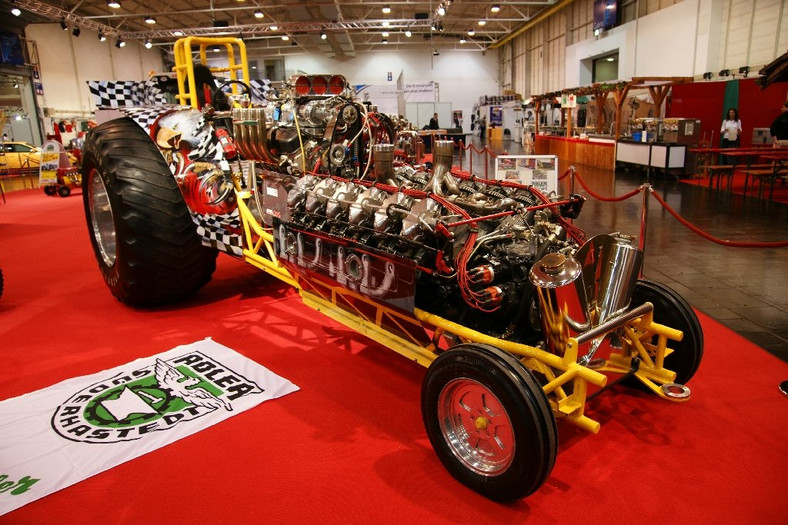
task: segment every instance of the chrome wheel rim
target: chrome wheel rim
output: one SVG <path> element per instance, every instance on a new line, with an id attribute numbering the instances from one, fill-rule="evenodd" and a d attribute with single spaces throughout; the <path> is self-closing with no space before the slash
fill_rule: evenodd
<path id="1" fill-rule="evenodd" d="M 89 207 L 92 230 L 102 259 L 107 266 L 111 266 L 115 263 L 117 254 L 116 239 L 116 233 L 113 213 L 107 190 L 102 178 L 97 170 L 93 170 L 88 179 L 88 191 Z"/>
<path id="2" fill-rule="evenodd" d="M 446 384 L 439 395 L 437 410 L 441 432 L 445 441 L 456 458 L 462 462 L 466 467 L 480 475 L 489 476 L 497 475 L 508 469 L 513 462 L 515 451 L 515 438 L 511 420 L 499 399 L 484 384 L 469 378 L 458 378 Z"/>

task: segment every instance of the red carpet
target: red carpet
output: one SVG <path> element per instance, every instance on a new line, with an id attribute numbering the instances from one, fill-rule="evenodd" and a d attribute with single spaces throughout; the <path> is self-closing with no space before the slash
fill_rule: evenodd
<path id="1" fill-rule="evenodd" d="M 286 286 L 238 261 L 222 256 L 214 280 L 189 302 L 167 309 L 137 312 L 118 303 L 104 287 L 90 249 L 79 196 L 63 199 L 44 196 L 39 190 L 9 193 L 7 205 L 0 204 L 0 264 L 7 282 L 0 303 L 0 399 L 17 396 L 75 376 L 96 372 L 210 336 L 300 386 L 300 391 L 252 409 L 211 428 L 28 505 L 0 518 L 0 523 L 27 524 L 54 523 L 304 523 L 622 523 L 781 523 L 788 514 L 785 492 L 788 467 L 788 400 L 776 387 L 788 377 L 787 365 L 701 314 L 706 337 L 706 357 L 692 385 L 694 397 L 686 404 L 673 404 L 641 392 L 620 387 L 592 401 L 587 413 L 603 423 L 599 435 L 590 435 L 560 423 L 560 448 L 555 468 L 544 486 L 529 498 L 506 506 L 486 500 L 454 481 L 433 454 L 421 422 L 419 398 L 424 369 L 338 325 L 301 304 Z"/>
<path id="2" fill-rule="evenodd" d="M 771 200 L 785 204 L 788 204 L 788 184 L 783 183 L 779 180 L 775 181 L 773 195 Z M 745 175 L 738 171 L 734 173 L 731 188 L 732 192 L 739 195 L 743 195 Z M 759 180 L 753 188 L 752 176 L 748 180 L 747 190 L 746 194 L 748 198 L 757 198 L 758 194 L 760 181 Z M 706 177 L 699 179 L 678 179 L 682 182 L 687 184 L 708 187 L 709 181 Z M 763 188 L 762 199 L 769 199 L 769 190 L 770 186 L 768 182 Z M 716 176 L 713 184 L 716 189 Z M 723 177 L 722 184 L 728 181 Z"/>

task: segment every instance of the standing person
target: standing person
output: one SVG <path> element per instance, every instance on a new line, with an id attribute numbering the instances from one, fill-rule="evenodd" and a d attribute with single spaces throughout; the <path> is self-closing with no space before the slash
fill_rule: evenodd
<path id="1" fill-rule="evenodd" d="M 783 103 L 781 109 L 781 113 L 773 122 L 770 128 L 770 133 L 774 147 L 788 147 L 788 100 Z"/>
<path id="2" fill-rule="evenodd" d="M 739 118 L 737 109 L 731 107 L 728 111 L 727 118 L 722 123 L 721 129 L 722 137 L 722 148 L 735 148 L 739 147 L 742 130 L 741 120 Z"/>
<path id="3" fill-rule="evenodd" d="M 440 127 L 438 121 L 438 114 L 434 113 L 432 118 L 430 119 L 428 127 L 430 129 L 436 130 L 441 128 Z"/>

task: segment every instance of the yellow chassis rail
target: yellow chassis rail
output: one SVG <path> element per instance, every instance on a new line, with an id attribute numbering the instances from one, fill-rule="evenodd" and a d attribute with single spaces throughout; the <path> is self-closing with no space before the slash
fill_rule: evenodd
<path id="1" fill-rule="evenodd" d="M 640 359 L 639 368 L 634 375 L 657 395 L 672 401 L 685 400 L 668 397 L 659 386 L 673 382 L 677 374 L 663 367 L 664 360 L 672 351 L 667 345 L 668 340 L 681 341 L 682 332 L 654 322 L 650 303 L 642 308 L 645 313 L 621 323 L 607 331 L 622 330 L 622 349 L 611 354 L 602 367 L 593 369 L 578 363 L 579 338 L 569 338 L 562 357 L 539 348 L 493 337 L 416 308 L 411 316 L 373 301 L 344 287 L 310 282 L 301 282 L 279 263 L 275 253 L 273 235 L 261 226 L 247 206 L 251 196 L 248 191 L 237 191 L 239 209 L 244 231 L 244 260 L 298 289 L 304 303 L 342 324 L 426 367 L 442 352 L 458 342 L 490 344 L 518 356 L 522 364 L 540 378 L 554 415 L 590 432 L 599 432 L 600 423 L 584 415 L 588 394 L 588 384 L 603 388 L 609 378 L 601 372 L 629 373 L 634 358 Z M 425 345 L 414 333 L 431 333 L 431 342 Z M 359 302 L 371 308 L 360 309 L 352 307 Z"/>

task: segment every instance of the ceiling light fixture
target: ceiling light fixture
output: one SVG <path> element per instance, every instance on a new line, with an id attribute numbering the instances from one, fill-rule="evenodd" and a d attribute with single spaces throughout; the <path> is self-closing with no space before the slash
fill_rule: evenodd
<path id="1" fill-rule="evenodd" d="M 460 40 L 460 44 L 464 44 L 466 43 L 466 39 L 463 37 L 461 37 Z"/>
<path id="2" fill-rule="evenodd" d="M 471 29 L 467 32 L 468 36 L 472 36 L 471 37 L 475 35 L 475 31 L 472 29 Z"/>
<path id="3" fill-rule="evenodd" d="M 289 36 L 287 35 L 282 35 L 281 39 L 284 41 L 285 41 L 289 40 Z"/>
<path id="4" fill-rule="evenodd" d="M 390 22 L 388 20 L 384 20 L 382 23 L 382 26 L 387 27 L 389 26 Z"/>
<path id="5" fill-rule="evenodd" d="M 607 62 L 611 62 L 615 61 L 615 58 L 614 57 L 608 57 L 605 59 Z"/>
<path id="6" fill-rule="evenodd" d="M 280 28 L 276 25 L 271 25 L 270 28 L 271 31 L 276 31 Z"/>
<path id="7" fill-rule="evenodd" d="M 385 14 L 389 14 L 391 11 L 391 9 L 389 5 L 386 5 L 382 7 L 382 12 Z"/>
<path id="8" fill-rule="evenodd" d="M 446 14 L 446 10 L 444 6 L 442 5 L 440 6 L 439 6 L 437 10 L 437 14 L 440 16 L 444 16 Z"/>
<path id="9" fill-rule="evenodd" d="M 121 7 L 121 5 L 119 1 L 117 0 L 108 0 L 107 5 L 109 7 L 115 9 L 120 9 Z"/>
<path id="10" fill-rule="evenodd" d="M 383 44 L 387 44 L 388 42 L 388 40 L 384 38 L 382 41 Z"/>
<path id="11" fill-rule="evenodd" d="M 485 26 L 487 22 L 486 20 L 482 19 L 483 20 L 479 20 L 478 23 L 479 26 Z"/>
<path id="12" fill-rule="evenodd" d="M 145 21 L 146 24 L 151 24 L 149 25 L 156 24 L 156 20 L 154 17 L 150 16 L 146 16 L 144 21 Z"/>
<path id="13" fill-rule="evenodd" d="M 18 8 L 15 7 L 11 9 L 11 13 L 15 16 L 17 16 L 17 17 L 21 15 L 21 10 Z"/>
<path id="14" fill-rule="evenodd" d="M 320 37 L 322 40 L 326 40 L 327 38 L 327 34 L 324 32 L 322 32 L 320 36 Z"/>
<path id="15" fill-rule="evenodd" d="M 72 31 L 72 35 L 75 37 L 79 37 L 81 30 L 80 28 L 75 26 Z"/>
<path id="16" fill-rule="evenodd" d="M 265 14 L 261 11 L 255 11 L 254 16 L 255 18 L 260 19 L 264 18 Z"/>
<path id="17" fill-rule="evenodd" d="M 496 4 L 493 4 L 490 9 L 491 12 L 494 13 L 498 13 L 501 9 L 500 5 Z"/>
<path id="18" fill-rule="evenodd" d="M 69 27 L 68 26 L 64 20 L 61 20 L 60 25 L 61 29 L 65 31 L 68 31 Z"/>
<path id="19" fill-rule="evenodd" d="M 106 41 L 106 36 L 101 32 L 99 32 L 98 35 L 98 39 L 101 43 L 102 42 Z"/>
<path id="20" fill-rule="evenodd" d="M 389 36 L 389 32 L 385 31 L 383 32 L 382 33 L 382 37 L 386 38 L 387 37 Z"/>
<path id="21" fill-rule="evenodd" d="M 178 37 L 183 36 L 184 33 L 183 32 L 179 30 L 175 30 L 174 32 L 173 30 L 173 35 Z"/>
<path id="22" fill-rule="evenodd" d="M 409 38 L 412 36 L 412 32 L 410 30 L 406 30 L 405 32 L 405 36 Z"/>
<path id="23" fill-rule="evenodd" d="M 145 45 L 144 43 L 145 48 L 150 49 L 154 46 L 150 40 L 146 40 Z"/>
<path id="24" fill-rule="evenodd" d="M 116 47 L 121 48 L 125 47 L 125 41 L 120 38 L 118 38 L 116 42 Z"/>

